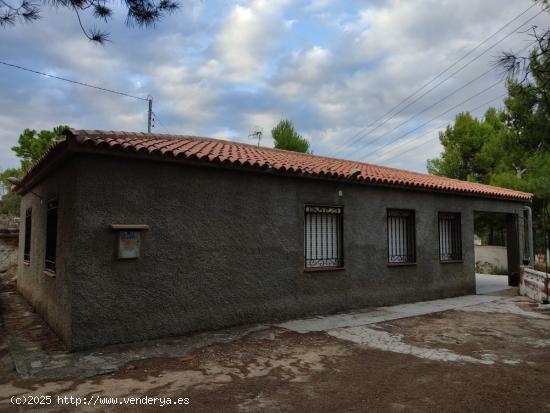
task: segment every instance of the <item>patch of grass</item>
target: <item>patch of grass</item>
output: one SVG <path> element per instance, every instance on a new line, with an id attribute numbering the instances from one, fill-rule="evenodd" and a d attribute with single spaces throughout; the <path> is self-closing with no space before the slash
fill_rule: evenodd
<path id="1" fill-rule="evenodd" d="M 508 275 L 508 272 L 506 267 L 498 266 L 491 264 L 487 262 L 476 261 L 475 269 L 476 273 L 486 274 L 501 275 Z"/>
<path id="2" fill-rule="evenodd" d="M 494 266 L 492 272 L 493 270 L 492 274 L 501 275 L 508 275 L 508 271 L 507 268 L 498 266 Z"/>

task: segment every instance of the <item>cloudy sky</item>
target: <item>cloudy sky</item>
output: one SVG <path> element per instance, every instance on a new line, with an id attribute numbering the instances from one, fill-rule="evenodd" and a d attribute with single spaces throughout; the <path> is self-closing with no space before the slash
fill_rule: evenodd
<path id="1" fill-rule="evenodd" d="M 262 145 L 272 146 L 270 130 L 281 118 L 289 118 L 303 135 L 310 140 L 315 154 L 348 158 L 425 172 L 426 159 L 441 152 L 436 133 L 460 111 L 470 111 L 479 117 L 489 105 L 500 107 L 504 91 L 502 72 L 493 69 L 496 57 L 503 51 L 526 49 L 533 40 L 524 31 L 534 24 L 546 25 L 547 13 L 534 17 L 541 9 L 533 7 L 467 57 L 390 113 L 396 116 L 382 116 L 533 4 L 531 0 L 384 0 L 362 1 L 310 0 L 299 1 L 279 0 L 230 1 L 226 0 L 181 0 L 181 9 L 152 29 L 126 28 L 123 10 L 118 9 L 108 26 L 85 18 L 85 23 L 109 30 L 112 41 L 103 47 L 89 42 L 82 34 L 73 14 L 67 10 L 45 8 L 41 22 L 0 29 L 0 60 L 60 76 L 144 97 L 154 96 L 155 131 L 210 136 L 253 143 L 248 134 L 258 127 L 264 130 Z M 99 91 L 43 77 L 0 65 L 0 170 L 18 164 L 11 150 L 23 128 L 48 129 L 61 123 L 77 128 L 146 131 L 146 102 Z M 424 93 L 442 81 L 434 90 Z"/>

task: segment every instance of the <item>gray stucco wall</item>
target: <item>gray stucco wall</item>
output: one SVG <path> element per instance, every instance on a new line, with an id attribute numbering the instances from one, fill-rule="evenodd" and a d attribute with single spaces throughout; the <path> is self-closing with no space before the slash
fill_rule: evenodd
<path id="1" fill-rule="evenodd" d="M 72 327 L 71 346 L 76 349 L 116 342 L 128 342 L 244 323 L 274 320 L 360 307 L 385 305 L 475 293 L 473 230 L 473 210 L 521 213 L 520 203 L 342 183 L 244 172 L 225 169 L 187 166 L 177 163 L 144 161 L 103 156 L 79 155 L 73 166 L 79 184 L 75 189 L 75 204 L 70 209 L 77 212 L 72 223 L 70 242 L 62 233 L 63 243 L 71 243 L 71 274 L 63 276 L 66 283 L 72 281 Z M 303 231 L 305 204 L 344 205 L 345 270 L 332 272 L 304 273 Z M 413 208 L 416 213 L 417 264 L 412 266 L 387 267 L 386 208 Z M 463 263 L 440 264 L 438 252 L 437 211 L 461 212 L 462 219 Z M 115 252 L 116 236 L 109 224 L 147 224 L 151 228 L 143 234 L 141 258 L 131 261 L 117 261 Z M 40 289 L 45 287 L 51 280 L 40 279 Z M 64 303 L 68 294 L 63 288 Z"/>
<path id="2" fill-rule="evenodd" d="M 73 262 L 71 252 L 73 248 L 72 234 L 75 202 L 75 171 L 73 162 L 69 162 L 61 168 L 53 172 L 45 181 L 34 187 L 33 191 L 43 198 L 43 201 L 33 194 L 27 193 L 22 197 L 20 221 L 20 238 L 18 256 L 17 288 L 69 347 L 71 342 L 71 297 L 72 283 L 70 267 Z M 44 274 L 45 262 L 46 226 L 47 200 L 57 198 L 59 202 L 57 248 L 57 268 L 55 278 Z M 25 213 L 28 207 L 32 207 L 32 226 L 30 260 L 28 264 L 23 261 L 25 226 Z"/>

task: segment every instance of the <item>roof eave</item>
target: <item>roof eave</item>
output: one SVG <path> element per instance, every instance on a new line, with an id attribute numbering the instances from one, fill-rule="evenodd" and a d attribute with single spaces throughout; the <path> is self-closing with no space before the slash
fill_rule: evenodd
<path id="1" fill-rule="evenodd" d="M 21 181 L 21 185 L 14 189 L 16 193 L 23 195 L 28 192 L 39 183 L 45 179 L 51 172 L 55 170 L 64 162 L 74 154 L 74 142 L 72 142 L 68 139 L 55 143 L 48 151 L 45 155 L 38 160 L 24 176 Z"/>
<path id="2" fill-rule="evenodd" d="M 175 162 L 192 166 L 201 167 L 218 168 L 242 171 L 289 177 L 294 177 L 351 184 L 381 187 L 392 189 L 399 189 L 424 192 L 437 193 L 449 195 L 463 196 L 475 198 L 494 199 L 513 202 L 532 203 L 532 198 L 528 199 L 487 194 L 465 191 L 450 190 L 439 188 L 430 188 L 424 186 L 377 182 L 371 180 L 324 175 L 319 175 L 278 170 L 274 168 L 259 167 L 252 165 L 239 165 L 222 162 L 205 161 L 204 159 L 192 159 L 184 157 L 167 157 L 166 155 L 135 152 L 129 152 L 122 150 L 113 150 L 113 148 L 90 146 L 80 144 L 74 145 L 73 152 L 95 155 L 112 156 L 161 162 Z"/>
<path id="3" fill-rule="evenodd" d="M 405 183 L 387 182 L 382 182 L 362 177 L 352 177 L 333 174 L 314 174 L 296 170 L 280 169 L 247 163 L 243 164 L 223 161 L 215 159 L 179 156 L 169 156 L 165 154 L 123 150 L 115 147 L 89 144 L 87 139 L 79 136 L 77 131 L 69 130 L 65 132 L 66 140 L 54 144 L 43 157 L 38 160 L 22 179 L 23 186 L 16 191 L 23 194 L 41 181 L 62 162 L 76 153 L 88 153 L 96 155 L 105 155 L 123 157 L 129 157 L 151 161 L 176 162 L 203 167 L 220 167 L 226 169 L 272 174 L 283 176 L 299 177 L 329 181 L 384 187 L 395 189 L 397 188 L 409 190 L 488 199 L 494 199 L 531 204 L 534 198 L 517 191 L 517 196 L 510 194 L 510 196 L 454 189 L 439 188 L 421 184 L 409 185 Z"/>

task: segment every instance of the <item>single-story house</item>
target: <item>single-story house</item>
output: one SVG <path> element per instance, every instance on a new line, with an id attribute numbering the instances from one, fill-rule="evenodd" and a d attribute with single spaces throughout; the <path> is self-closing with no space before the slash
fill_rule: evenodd
<path id="1" fill-rule="evenodd" d="M 271 321 L 357 308 L 427 300 L 475 293 L 474 254 L 474 210 L 508 214 L 509 271 L 517 271 L 524 251 L 524 207 L 531 202 L 532 194 L 375 165 L 200 137 L 89 130 L 69 130 L 65 140 L 55 143 L 22 179 L 17 191 L 22 195 L 18 281 L 19 290 L 72 350 L 114 343 L 129 342 L 248 323 Z"/>

